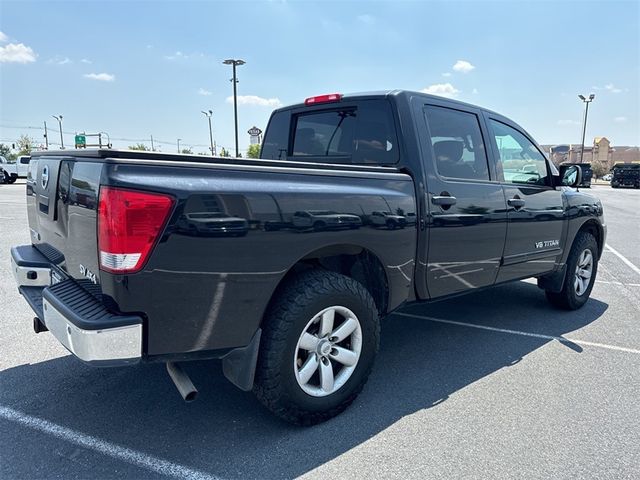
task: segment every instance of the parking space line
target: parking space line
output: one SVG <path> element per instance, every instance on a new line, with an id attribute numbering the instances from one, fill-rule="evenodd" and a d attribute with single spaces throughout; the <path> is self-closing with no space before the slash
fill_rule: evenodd
<path id="1" fill-rule="evenodd" d="M 596 283 L 606 284 L 617 285 L 635 287 L 640 287 L 640 283 L 626 283 L 618 281 L 595 280 Z"/>
<path id="2" fill-rule="evenodd" d="M 571 343 L 583 346 L 588 346 L 601 348 L 611 350 L 640 354 L 640 350 L 631 348 L 573 339 L 564 337 L 553 336 L 528 332 L 500 328 L 455 321 L 406 313 L 397 312 L 393 314 L 396 315 L 426 320 L 434 322 L 454 325 L 503 333 L 538 338 L 549 340 L 555 340 L 564 343 Z"/>
<path id="3" fill-rule="evenodd" d="M 640 275 L 640 269 L 620 253 L 608 244 L 605 244 L 606 249 L 615 255 L 635 272 Z"/>
<path id="4" fill-rule="evenodd" d="M 149 455 L 96 438 L 40 418 L 29 415 L 5 406 L 0 405 L 0 418 L 19 424 L 25 427 L 45 433 L 60 439 L 128 463 L 162 475 L 185 479 L 202 480 L 220 480 L 218 477 Z"/>

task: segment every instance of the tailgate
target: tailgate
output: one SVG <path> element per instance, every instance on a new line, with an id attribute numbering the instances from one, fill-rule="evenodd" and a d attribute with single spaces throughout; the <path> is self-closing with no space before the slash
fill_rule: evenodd
<path id="1" fill-rule="evenodd" d="M 92 283 L 99 284 L 96 223 L 99 188 L 103 163 L 77 157 L 51 156 L 33 156 L 27 177 L 27 201 L 29 225 L 32 244 L 46 257 L 68 275 L 77 279 L 89 279 Z"/>

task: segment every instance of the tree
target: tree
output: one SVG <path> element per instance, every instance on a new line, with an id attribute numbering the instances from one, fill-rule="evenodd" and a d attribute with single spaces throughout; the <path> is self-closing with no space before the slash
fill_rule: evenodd
<path id="1" fill-rule="evenodd" d="M 190 147 L 188 148 L 183 148 L 181 152 L 183 154 L 193 154 L 193 152 L 191 148 Z"/>
<path id="2" fill-rule="evenodd" d="M 16 161 L 16 155 L 12 153 L 11 149 L 9 145 L 1 144 L 0 145 L 0 155 L 6 158 L 9 163 L 12 163 Z"/>
<path id="3" fill-rule="evenodd" d="M 250 158 L 258 159 L 260 155 L 260 145 L 258 144 L 254 144 L 249 146 L 247 153 L 247 157 Z"/>
<path id="4" fill-rule="evenodd" d="M 128 146 L 129 151 L 130 150 L 143 151 L 150 151 L 150 150 L 145 144 L 141 143 L 136 143 L 138 144 Z"/>
<path id="5" fill-rule="evenodd" d="M 608 166 L 606 163 L 597 161 L 592 164 L 593 177 L 596 178 L 600 178 L 607 174 L 609 170 Z"/>
<path id="6" fill-rule="evenodd" d="M 18 155 L 29 155 L 33 149 L 34 144 L 35 140 L 27 135 L 21 135 L 17 141 Z"/>
<path id="7" fill-rule="evenodd" d="M 229 151 L 222 147 L 220 151 L 219 157 L 230 157 L 231 155 Z"/>

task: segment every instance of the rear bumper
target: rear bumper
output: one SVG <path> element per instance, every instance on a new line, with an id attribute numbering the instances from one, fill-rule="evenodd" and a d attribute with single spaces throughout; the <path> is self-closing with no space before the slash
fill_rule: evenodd
<path id="1" fill-rule="evenodd" d="M 124 365 L 138 362 L 142 356 L 143 333 L 141 317 L 136 315 L 120 315 L 109 312 L 101 302 L 73 279 L 68 278 L 45 258 L 37 249 L 30 245 L 11 248 L 12 269 L 20 292 L 47 328 L 64 347 L 81 360 L 95 365 Z"/>

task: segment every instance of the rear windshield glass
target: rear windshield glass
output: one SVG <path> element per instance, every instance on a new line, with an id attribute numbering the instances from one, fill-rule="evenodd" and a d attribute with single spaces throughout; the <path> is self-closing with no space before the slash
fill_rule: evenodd
<path id="1" fill-rule="evenodd" d="M 283 122 L 288 116 L 284 112 L 274 115 L 265 137 L 266 142 L 262 150 L 262 158 L 284 159 L 284 153 L 290 160 L 330 163 L 384 164 L 393 164 L 398 162 L 398 152 L 397 137 L 389 103 L 382 100 L 370 100 L 347 106 L 329 105 L 324 109 L 290 115 L 292 128 L 287 130 L 286 137 Z"/>

